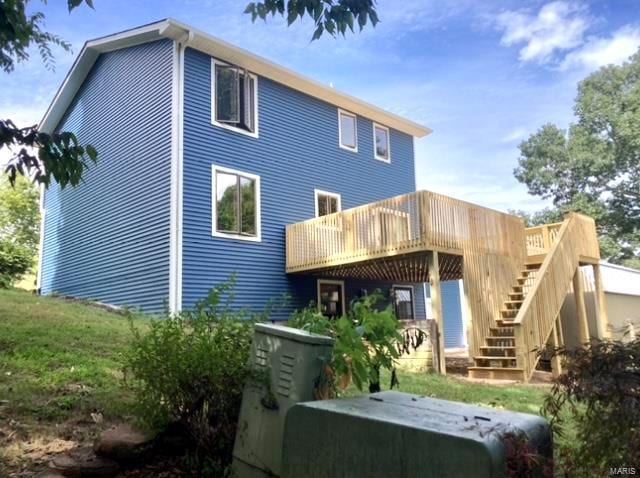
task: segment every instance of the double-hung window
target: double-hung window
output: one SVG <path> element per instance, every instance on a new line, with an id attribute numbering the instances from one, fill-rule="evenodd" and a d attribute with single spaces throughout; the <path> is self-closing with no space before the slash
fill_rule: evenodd
<path id="1" fill-rule="evenodd" d="M 383 126 L 374 123 L 373 127 L 374 137 L 374 155 L 376 159 L 387 162 L 390 162 L 390 144 L 389 129 Z"/>
<path id="2" fill-rule="evenodd" d="M 353 114 L 342 110 L 338 110 L 339 128 L 339 146 L 344 149 L 351 150 L 349 151 L 357 152 L 358 148 L 357 131 L 357 117 Z"/>
<path id="3" fill-rule="evenodd" d="M 237 238 L 256 241 L 260 241 L 260 176 L 214 166 L 213 171 L 213 235 L 217 236 Z"/>
<path id="4" fill-rule="evenodd" d="M 257 137 L 257 78 L 246 70 L 232 65 L 228 65 L 217 61 L 212 61 L 212 122 L 218 126 L 235 130 L 242 133 Z"/>

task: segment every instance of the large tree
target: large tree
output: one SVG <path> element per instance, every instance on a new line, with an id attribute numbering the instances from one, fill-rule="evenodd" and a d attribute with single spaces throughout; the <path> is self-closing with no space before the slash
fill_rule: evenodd
<path id="1" fill-rule="evenodd" d="M 82 145 L 72 132 L 63 132 L 48 134 L 38 130 L 37 125 L 19 127 L 11 119 L 0 119 L 0 150 L 7 148 L 11 151 L 11 157 L 5 171 L 13 185 L 17 176 L 26 176 L 46 186 L 54 179 L 62 188 L 69 184 L 75 186 L 81 181 L 84 170 L 97 160 L 97 152 L 91 144 Z M 265 0 L 249 3 L 244 10 L 254 21 L 258 18 L 266 19 L 268 15 L 286 14 L 289 25 L 304 17 L 305 13 L 313 19 L 315 29 L 312 39 L 318 39 L 325 31 L 334 36 L 345 33 L 348 29 L 354 32 L 354 21 L 361 29 L 369 22 L 374 25 L 379 22 L 375 8 L 375 0 Z M 27 13 L 28 0 L 0 0 L 0 68 L 6 73 L 12 72 L 16 63 L 28 60 L 30 47 L 37 48 L 46 66 L 52 70 L 55 64 L 51 48 L 57 46 L 68 52 L 71 45 L 55 34 L 44 30 L 44 16 L 43 12 Z M 84 3 L 93 9 L 93 0 L 67 0 L 67 7 L 70 12 Z"/>
<path id="2" fill-rule="evenodd" d="M 574 108 L 576 120 L 566 131 L 552 124 L 544 125 L 528 139 L 520 144 L 519 164 L 514 173 L 517 179 L 527 185 L 530 193 L 552 200 L 558 211 L 578 211 L 594 217 L 598 227 L 602 256 L 612 262 L 640 268 L 640 51 L 621 66 L 605 66 L 579 83 Z"/>

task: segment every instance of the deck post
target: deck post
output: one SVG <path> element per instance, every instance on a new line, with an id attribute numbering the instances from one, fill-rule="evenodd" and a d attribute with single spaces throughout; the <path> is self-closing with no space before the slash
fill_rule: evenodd
<path id="1" fill-rule="evenodd" d="M 573 275 L 573 285 L 575 302 L 578 322 L 579 336 L 581 345 L 586 346 L 590 341 L 588 323 L 584 295 L 583 276 L 579 265 Z"/>
<path id="2" fill-rule="evenodd" d="M 439 374 L 446 374 L 446 367 L 444 345 L 444 322 L 442 313 L 441 294 L 439 268 L 439 259 L 437 251 L 432 251 L 427 254 L 428 260 L 428 272 L 432 310 L 433 318 L 437 325 L 437 338 L 436 342 L 438 363 L 437 370 Z"/>
<path id="3" fill-rule="evenodd" d="M 604 291 L 600 264 L 593 264 L 593 270 L 595 286 L 595 295 L 597 314 L 597 321 L 599 334 L 600 338 L 608 339 L 611 336 L 606 305 L 606 297 Z"/>
<path id="4" fill-rule="evenodd" d="M 561 356 L 558 354 L 557 350 L 560 345 L 559 334 L 558 330 L 559 326 L 559 320 L 556 320 L 553 327 L 552 334 L 552 343 L 554 350 L 554 354 L 551 360 L 551 365 L 553 376 L 555 377 L 559 376 L 562 372 L 561 360 Z"/>

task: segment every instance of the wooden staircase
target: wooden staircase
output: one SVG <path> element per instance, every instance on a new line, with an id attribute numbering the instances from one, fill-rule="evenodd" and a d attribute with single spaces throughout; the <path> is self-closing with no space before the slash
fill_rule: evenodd
<path id="1" fill-rule="evenodd" d="M 537 350 L 542 348 L 550 341 L 556 346 L 561 332 L 559 317 L 561 308 L 573 282 L 575 288 L 576 277 L 580 277 L 580 266 L 587 264 L 598 265 L 599 255 L 595 225 L 591 218 L 570 212 L 561 224 L 557 224 L 528 229 L 527 244 L 527 259 L 503 305 L 484 339 L 484 344 L 479 347 L 480 354 L 473 356 L 474 366 L 469 368 L 469 377 L 528 381 L 540 360 Z M 578 325 L 583 331 L 583 342 L 588 341 L 586 316 L 583 312 Z M 559 370 L 559 362 L 555 365 Z"/>
<path id="2" fill-rule="evenodd" d="M 469 376 L 475 378 L 480 378 L 514 380 L 524 380 L 524 370 L 517 365 L 516 348 L 516 340 L 514 328 L 514 321 L 524 302 L 526 294 L 530 289 L 542 264 L 538 261 L 526 264 L 518 277 L 500 311 L 500 316 L 495 319 L 495 326 L 490 328 L 489 334 L 485 338 L 485 344 L 480 347 L 481 355 L 474 356 L 474 366 L 469 368 Z"/>

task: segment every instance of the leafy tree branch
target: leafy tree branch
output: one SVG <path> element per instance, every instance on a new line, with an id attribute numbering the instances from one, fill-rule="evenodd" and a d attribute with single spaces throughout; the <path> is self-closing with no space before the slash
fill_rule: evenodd
<path id="1" fill-rule="evenodd" d="M 353 33 L 356 22 L 360 31 L 370 22 L 373 27 L 379 22 L 375 6 L 375 0 L 286 0 L 265 0 L 249 3 L 244 12 L 250 14 L 254 22 L 259 18 L 266 21 L 268 15 L 274 16 L 278 14 L 284 17 L 286 15 L 288 26 L 307 15 L 312 19 L 315 25 L 315 30 L 312 37 L 312 41 L 320 38 L 325 31 L 334 37 L 340 34 L 344 36 L 349 29 Z"/>

